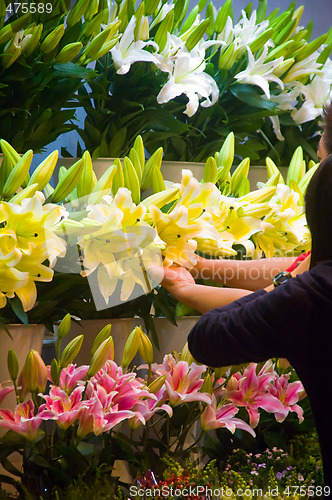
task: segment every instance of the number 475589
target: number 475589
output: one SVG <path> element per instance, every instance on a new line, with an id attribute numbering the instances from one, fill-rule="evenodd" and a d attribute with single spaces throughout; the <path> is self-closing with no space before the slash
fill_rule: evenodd
<path id="1" fill-rule="evenodd" d="M 23 13 L 21 14 L 30 13 L 51 13 L 53 8 L 51 3 L 27 3 L 11 2 L 6 8 L 7 13 L 13 14 L 14 13 Z"/>

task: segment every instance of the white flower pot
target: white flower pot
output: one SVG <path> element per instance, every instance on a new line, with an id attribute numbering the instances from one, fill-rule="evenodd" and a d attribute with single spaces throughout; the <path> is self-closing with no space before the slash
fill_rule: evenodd
<path id="1" fill-rule="evenodd" d="M 10 348 L 14 350 L 18 358 L 20 370 L 22 368 L 26 357 L 31 349 L 41 352 L 45 330 L 44 325 L 38 325 L 40 324 L 26 326 L 22 324 L 13 324 L 9 325 L 5 325 L 0 327 L 1 360 L 0 366 L 0 383 L 10 379 L 7 366 L 7 356 Z"/>
<path id="2" fill-rule="evenodd" d="M 201 181 L 203 177 L 204 163 L 195 162 L 171 161 L 163 161 L 161 165 L 161 172 L 165 180 L 173 182 L 181 182 L 182 169 L 188 169 L 192 171 L 194 176 L 197 180 Z M 248 177 L 250 182 L 251 190 L 257 189 L 257 182 L 266 182 L 268 179 L 267 170 L 266 166 L 260 166 L 250 165 Z M 112 158 L 99 158 L 93 160 L 93 167 L 97 177 L 99 179 L 103 174 L 113 163 L 114 159 Z M 68 168 L 79 159 L 77 158 L 60 158 L 57 163 L 57 166 L 64 166 Z M 288 167 L 278 167 L 284 178 L 286 179 Z M 237 167 L 233 166 L 232 171 Z"/>
<path id="3" fill-rule="evenodd" d="M 160 363 L 163 359 L 165 355 L 171 353 L 172 351 L 181 352 L 187 341 L 188 334 L 197 322 L 200 316 L 185 316 L 177 319 L 177 326 L 172 324 L 165 318 L 155 318 L 153 319 L 159 342 L 160 349 L 159 352 L 155 346 L 154 348 L 154 361 Z"/>

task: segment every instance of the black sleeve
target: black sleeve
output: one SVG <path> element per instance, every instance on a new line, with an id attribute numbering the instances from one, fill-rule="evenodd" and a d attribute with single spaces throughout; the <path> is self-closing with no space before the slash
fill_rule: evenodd
<path id="1" fill-rule="evenodd" d="M 188 344 L 190 352 L 197 361 L 213 367 L 225 366 L 247 362 L 257 362 L 264 361 L 272 357 L 284 357 L 290 359 L 299 347 L 299 343 L 304 347 L 307 337 L 310 333 L 310 326 L 312 318 L 312 310 L 315 306 L 317 292 L 315 288 L 315 280 L 310 276 L 310 272 L 306 272 L 282 285 L 268 293 L 263 290 L 258 291 L 244 297 L 224 307 L 214 309 L 204 314 L 188 335 Z"/>

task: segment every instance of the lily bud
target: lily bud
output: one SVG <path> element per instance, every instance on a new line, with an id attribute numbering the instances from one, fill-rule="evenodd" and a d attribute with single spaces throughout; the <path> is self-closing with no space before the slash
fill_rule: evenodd
<path id="1" fill-rule="evenodd" d="M 162 160 L 163 154 L 163 148 L 159 147 L 151 156 L 144 165 L 143 170 L 141 185 L 141 189 L 144 190 L 148 189 L 151 186 L 152 182 L 152 177 L 154 170 L 154 166 L 157 166 L 157 168 L 160 168 Z"/>
<path id="2" fill-rule="evenodd" d="M 19 372 L 19 365 L 18 360 L 16 354 L 13 350 L 14 349 L 9 349 L 7 357 L 7 363 L 8 369 L 11 379 L 15 382 L 17 379 Z"/>
<path id="3" fill-rule="evenodd" d="M 268 201 L 274 194 L 276 190 L 276 186 L 269 186 L 271 187 L 267 187 L 260 189 L 255 190 L 249 193 L 242 197 L 240 201 L 246 201 L 252 203 L 260 203 Z"/>
<path id="4" fill-rule="evenodd" d="M 93 356 L 96 351 L 104 341 L 111 337 L 111 331 L 112 325 L 108 324 L 98 333 L 94 340 L 91 350 L 91 356 Z"/>
<path id="5" fill-rule="evenodd" d="M 122 21 L 117 21 L 112 23 L 106 27 L 103 31 L 96 35 L 90 43 L 85 49 L 82 55 L 82 57 L 94 60 L 95 56 L 105 43 L 109 41 L 110 39 L 116 32 Z"/>
<path id="6" fill-rule="evenodd" d="M 230 367 L 228 366 L 224 367 L 219 367 L 214 369 L 215 376 L 216 380 L 218 380 L 224 376 L 226 374 Z"/>
<path id="7" fill-rule="evenodd" d="M 258 37 L 249 44 L 249 47 L 252 52 L 253 53 L 263 48 L 266 43 L 271 37 L 273 30 L 274 29 L 270 28 L 261 33 Z"/>
<path id="8" fill-rule="evenodd" d="M 228 174 L 233 163 L 234 157 L 234 133 L 230 132 L 227 136 L 222 146 L 216 159 L 218 170 L 218 178 L 217 180 L 221 182 L 225 180 Z"/>
<path id="9" fill-rule="evenodd" d="M 54 384 L 57 385 L 58 385 L 60 376 L 60 369 L 58 361 L 54 358 L 51 363 L 51 378 Z"/>
<path id="10" fill-rule="evenodd" d="M 89 370 L 87 376 L 89 378 L 93 376 L 103 367 L 107 360 L 114 358 L 114 345 L 113 338 L 109 337 L 101 343 L 93 355 L 91 361 Z"/>
<path id="11" fill-rule="evenodd" d="M 229 70 L 234 64 L 237 58 L 238 53 L 240 48 L 240 44 L 239 40 L 235 39 L 225 50 L 221 52 L 219 59 L 218 65 L 219 69 L 225 70 Z"/>
<path id="12" fill-rule="evenodd" d="M 141 40 L 143 41 L 148 40 L 149 36 L 149 22 L 147 17 L 145 16 L 144 16 L 141 21 L 139 25 L 139 27 L 136 40 Z"/>
<path id="13" fill-rule="evenodd" d="M 23 28 L 26 24 L 31 14 L 27 13 L 9 24 L 8 24 L 0 29 L 0 44 L 2 44 L 6 42 L 11 39 L 13 35 Z"/>
<path id="14" fill-rule="evenodd" d="M 187 341 L 180 354 L 179 360 L 182 361 L 186 361 L 188 364 L 189 365 L 193 363 L 195 361 L 189 350 Z"/>
<path id="15" fill-rule="evenodd" d="M 140 346 L 140 334 L 139 327 L 135 327 L 133 331 L 129 335 L 124 347 L 124 350 L 122 362 L 122 367 L 124 368 L 128 367 L 131 362 L 135 356 Z"/>
<path id="16" fill-rule="evenodd" d="M 91 20 L 93 17 L 98 11 L 99 4 L 99 0 L 89 0 L 89 2 L 87 2 L 87 8 L 84 14 L 84 18 L 87 20 Z"/>
<path id="17" fill-rule="evenodd" d="M 68 312 L 65 317 L 62 320 L 58 328 L 58 337 L 59 339 L 63 339 L 68 333 L 70 331 L 71 325 L 71 316 Z"/>
<path id="18" fill-rule="evenodd" d="M 210 21 L 209 19 L 205 19 L 193 30 L 186 41 L 185 45 L 188 51 L 190 52 L 197 44 L 200 40 L 202 40 L 204 34 L 208 27 L 209 27 Z"/>
<path id="19" fill-rule="evenodd" d="M 41 52 L 45 54 L 49 54 L 59 43 L 63 35 L 64 35 L 65 27 L 62 23 L 61 25 L 56 27 L 43 41 L 40 47 Z"/>
<path id="20" fill-rule="evenodd" d="M 232 0 L 226 0 L 223 5 L 218 12 L 216 18 L 214 27 L 215 31 L 217 34 L 221 33 L 225 26 L 227 19 L 230 14 L 230 13 L 232 6 Z"/>
<path id="21" fill-rule="evenodd" d="M 138 349 L 139 353 L 147 364 L 152 364 L 153 360 L 153 347 L 151 341 L 143 331 L 141 327 L 138 327 L 140 335 L 140 340 L 139 347 Z"/>
<path id="22" fill-rule="evenodd" d="M 80 42 L 72 42 L 74 43 L 70 43 L 63 47 L 55 59 L 57 63 L 59 63 L 64 64 L 72 61 L 80 52 L 83 46 L 84 45 Z"/>
<path id="23" fill-rule="evenodd" d="M 217 170 L 217 164 L 214 158 L 213 157 L 209 157 L 206 162 L 204 168 L 203 174 L 203 178 L 202 182 L 204 183 L 209 182 L 216 183 L 218 171 Z"/>
<path id="24" fill-rule="evenodd" d="M 153 381 L 148 386 L 149 391 L 154 394 L 157 394 L 164 384 L 166 377 L 167 376 L 163 375 L 158 377 Z"/>
<path id="25" fill-rule="evenodd" d="M 212 394 L 213 390 L 213 385 L 211 377 L 212 376 L 208 373 L 204 378 L 204 381 L 201 388 L 201 392 L 206 392 L 210 394 Z"/>
<path id="26" fill-rule="evenodd" d="M 172 10 L 168 12 L 168 13 L 162 21 L 159 26 L 157 30 L 156 34 L 154 38 L 155 42 L 158 44 L 160 53 L 164 49 L 167 41 L 167 34 L 172 32 L 172 30 L 174 19 L 174 10 Z"/>
<path id="27" fill-rule="evenodd" d="M 294 64 L 295 60 L 294 58 L 290 58 L 285 60 L 277 66 L 274 70 L 274 75 L 278 77 L 280 77 L 289 70 L 292 65 Z"/>
<path id="28" fill-rule="evenodd" d="M 33 393 L 38 392 L 43 392 L 45 389 L 47 381 L 47 370 L 45 365 L 41 357 L 37 351 L 31 350 L 28 355 L 24 364 L 22 372 L 23 380 L 24 384 L 29 391 Z"/>
<path id="29" fill-rule="evenodd" d="M 237 167 L 232 175 L 230 188 L 232 193 L 237 196 L 241 185 L 242 181 L 247 178 L 249 170 L 250 164 L 250 160 L 249 158 L 245 158 Z"/>
<path id="30" fill-rule="evenodd" d="M 94 16 L 92 20 L 84 23 L 84 26 L 82 34 L 86 37 L 90 37 L 91 35 L 95 36 L 100 32 L 100 28 L 101 24 L 106 24 L 108 20 L 108 9 L 103 9 L 103 10 L 98 13 L 98 14 Z"/>
<path id="31" fill-rule="evenodd" d="M 72 362 L 77 355 L 81 348 L 83 342 L 84 336 L 85 335 L 81 335 L 76 337 L 71 341 L 70 341 L 63 351 L 60 362 L 60 368 L 66 367 L 67 366 L 72 363 Z"/>
<path id="32" fill-rule="evenodd" d="M 36 26 L 32 30 L 31 35 L 32 35 L 28 42 L 23 49 L 23 52 L 26 57 L 30 56 L 35 51 L 38 46 L 39 42 L 43 30 L 43 26 L 44 25 L 40 24 Z"/>
<path id="33" fill-rule="evenodd" d="M 90 3 L 85 0 L 78 0 L 75 4 L 70 10 L 66 20 L 66 22 L 69 27 L 74 25 L 78 23 L 84 14 Z"/>

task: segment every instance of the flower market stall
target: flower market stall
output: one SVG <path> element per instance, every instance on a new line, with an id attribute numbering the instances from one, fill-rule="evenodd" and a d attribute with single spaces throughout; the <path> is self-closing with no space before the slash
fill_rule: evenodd
<path id="1" fill-rule="evenodd" d="M 187 316 L 192 327 L 199 312 L 174 299 L 161 284 L 163 267 L 180 266 L 192 271 L 199 257 L 228 261 L 300 256 L 311 249 L 311 238 L 304 211 L 305 190 L 318 167 L 316 152 L 324 104 L 331 98 L 331 31 L 311 40 L 311 25 L 301 26 L 303 8 L 292 4 L 282 13 L 277 8 L 268 15 L 266 1 L 260 0 L 258 8 L 244 7 L 238 20 L 234 17 L 231 0 L 219 4 L 201 0 L 190 10 L 188 1 L 77 0 L 19 4 L 0 0 L 0 324 L 1 345 L 0 416 L 0 498 L 35 500 L 161 498 L 196 498 L 305 498 L 330 495 L 323 482 L 322 462 L 309 403 L 297 374 L 284 358 L 215 369 L 197 363 L 189 353 L 182 319 Z M 55 149 L 39 161 L 37 154 L 61 134 L 77 129 L 79 133 L 78 156 L 67 169 Z M 46 360 L 39 343 L 16 341 L 12 332 L 19 330 L 21 337 L 34 325 L 50 331 L 55 356 Z M 163 160 L 201 162 L 201 176 L 182 164 L 175 183 L 168 175 Z M 101 156 L 112 157 L 103 173 L 97 173 L 92 160 Z M 251 182 L 251 171 L 256 163 L 264 172 L 263 180 Z M 80 107 L 87 113 L 82 124 L 76 121 Z M 82 328 L 97 319 L 99 326 Z M 63 149 L 59 155 L 77 153 Z M 200 277 L 200 284 L 212 284 Z M 118 334 L 119 324 L 127 326 Z"/>

